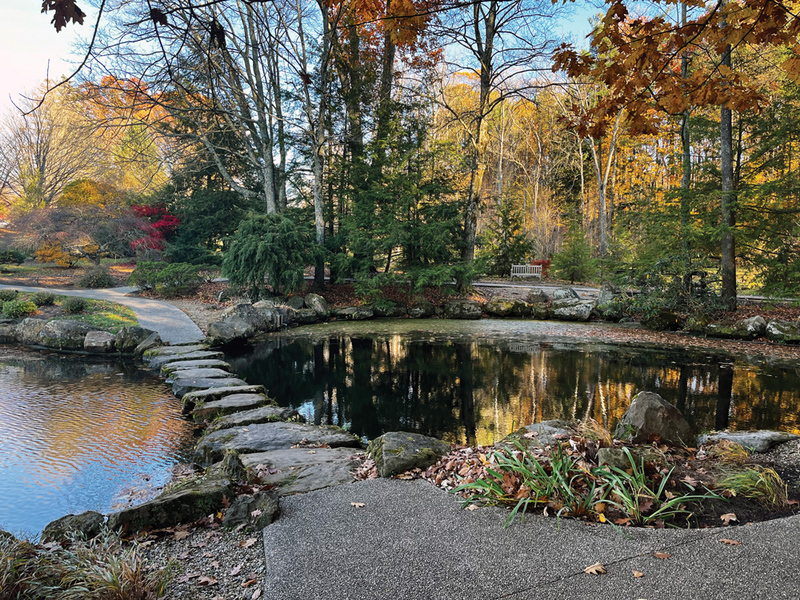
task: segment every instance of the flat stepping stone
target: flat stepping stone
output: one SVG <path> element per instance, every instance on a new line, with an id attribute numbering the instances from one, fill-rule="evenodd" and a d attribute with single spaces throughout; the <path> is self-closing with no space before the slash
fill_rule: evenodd
<path id="1" fill-rule="evenodd" d="M 208 346 L 204 344 L 191 344 L 189 345 L 162 346 L 148 350 L 144 353 L 143 358 L 148 359 L 163 356 L 170 356 L 183 355 L 198 351 L 208 350 Z"/>
<path id="2" fill-rule="evenodd" d="M 353 458 L 358 451 L 350 448 L 321 448 L 315 449 L 298 448 L 239 455 L 245 467 L 261 477 L 262 482 L 279 486 L 277 490 L 279 496 L 285 496 L 299 493 L 303 493 L 334 486 L 350 484 L 354 481 L 353 472 L 358 463 Z"/>
<path id="3" fill-rule="evenodd" d="M 218 359 L 200 359 L 198 360 L 181 360 L 165 364 L 161 369 L 161 376 L 167 377 L 175 371 L 202 368 L 218 368 L 230 371 L 231 367 L 229 363 Z"/>
<path id="4" fill-rule="evenodd" d="M 267 405 L 275 404 L 275 402 L 263 394 L 245 393 L 247 394 L 232 394 L 211 402 L 196 405 L 192 415 L 196 423 L 208 419 L 213 419 L 241 411 L 246 411 Z"/>
<path id="5" fill-rule="evenodd" d="M 210 378 L 214 379 L 235 377 L 228 371 L 217 368 L 196 368 L 176 371 L 172 373 L 165 383 L 172 383 L 181 379 L 194 378 Z"/>
<path id="6" fill-rule="evenodd" d="M 217 351 L 203 350 L 201 351 L 196 351 L 181 355 L 167 355 L 154 357 L 148 360 L 148 367 L 155 369 L 159 369 L 168 364 L 174 362 L 190 360 L 207 359 L 220 359 L 224 358 L 224 353 Z"/>
<path id="7" fill-rule="evenodd" d="M 343 447 L 360 448 L 361 444 L 358 438 L 337 428 L 296 423 L 277 422 L 273 423 L 256 424 L 234 429 L 224 429 L 212 432 L 203 437 L 196 446 L 195 455 L 197 462 L 207 465 L 221 460 L 226 449 L 230 449 L 240 454 L 270 451 L 290 448 L 301 443 L 311 446 L 326 445 L 333 447 Z"/>
<path id="8" fill-rule="evenodd" d="M 215 431 L 221 429 L 229 429 L 235 427 L 243 427 L 248 425 L 281 421 L 305 422 L 305 418 L 300 415 L 296 410 L 286 407 L 275 406 L 271 405 L 237 412 L 218 418 L 209 426 L 208 431 Z"/>
<path id="9" fill-rule="evenodd" d="M 233 394 L 266 394 L 266 388 L 262 385 L 242 385 L 220 388 L 212 388 L 190 392 L 184 395 L 182 399 L 183 405 L 183 413 L 188 414 L 194 409 L 195 405 L 203 404 L 211 402 Z"/>
<path id="10" fill-rule="evenodd" d="M 188 393 L 207 389 L 237 386 L 244 386 L 248 383 L 241 379 L 233 377 L 219 378 L 192 377 L 181 378 L 173 382 L 172 387 L 173 394 L 177 397 L 181 398 Z"/>

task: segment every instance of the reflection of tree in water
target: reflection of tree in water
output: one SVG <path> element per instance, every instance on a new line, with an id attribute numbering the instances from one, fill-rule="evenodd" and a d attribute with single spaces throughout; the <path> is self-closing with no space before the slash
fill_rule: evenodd
<path id="1" fill-rule="evenodd" d="M 349 336 L 341 334 L 321 340 L 279 338 L 257 348 L 251 355 L 232 360 L 234 369 L 251 383 L 264 383 L 280 404 L 296 407 L 317 424 L 337 424 L 369 439 L 389 430 L 415 431 L 463 443 L 493 443 L 524 424 L 552 418 L 579 419 L 590 417 L 613 428 L 639 390 L 655 391 L 680 408 L 697 431 L 728 425 L 735 428 L 755 427 L 799 430 L 798 393 L 800 378 L 793 370 L 759 370 L 747 364 L 732 365 L 712 357 L 659 350 L 541 343 L 518 345 L 457 340 L 410 340 L 399 335 Z"/>

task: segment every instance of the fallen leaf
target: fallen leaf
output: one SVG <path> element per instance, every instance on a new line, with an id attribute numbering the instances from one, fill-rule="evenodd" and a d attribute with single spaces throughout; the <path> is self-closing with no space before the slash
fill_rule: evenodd
<path id="1" fill-rule="evenodd" d="M 644 576 L 644 573 L 639 571 L 633 570 L 633 576 L 636 578 L 640 578 Z"/>
<path id="2" fill-rule="evenodd" d="M 614 519 L 614 523 L 618 525 L 625 526 L 629 525 L 631 522 L 631 518 L 621 517 L 620 518 Z"/>
<path id="3" fill-rule="evenodd" d="M 218 584 L 218 580 L 213 577 L 203 576 L 198 579 L 197 585 L 202 586 L 213 586 Z"/>
<path id="4" fill-rule="evenodd" d="M 738 522 L 738 519 L 735 513 L 727 513 L 720 516 L 720 518 L 724 525 L 728 525 L 732 522 Z"/>
<path id="5" fill-rule="evenodd" d="M 182 530 L 181 531 L 177 531 L 173 534 L 173 538 L 176 540 L 182 540 L 187 538 L 191 536 L 191 532 Z"/>
<path id="6" fill-rule="evenodd" d="M 251 517 L 256 518 L 262 515 L 263 513 L 263 511 L 259 509 L 256 509 L 250 512 Z"/>
<path id="7" fill-rule="evenodd" d="M 605 566 L 598 562 L 584 569 L 585 573 L 594 575 L 605 574 L 606 572 Z"/>
<path id="8" fill-rule="evenodd" d="M 737 546 L 741 544 L 742 543 L 738 541 L 725 538 L 721 538 L 719 541 L 724 544 L 728 545 Z"/>
<path id="9" fill-rule="evenodd" d="M 362 508 L 366 506 L 365 503 L 357 502 L 351 502 L 351 506 L 358 508 Z"/>
<path id="10" fill-rule="evenodd" d="M 474 504 L 470 504 L 464 508 L 467 509 L 465 510 L 472 511 L 476 510 L 480 507 L 478 505 Z"/>
<path id="11" fill-rule="evenodd" d="M 256 600 L 261 597 L 262 591 L 260 588 L 255 590 L 251 598 L 251 600 Z"/>
<path id="12" fill-rule="evenodd" d="M 787 501 L 788 506 L 792 507 L 800 505 L 800 501 L 795 499 L 794 499 Z"/>
<path id="13" fill-rule="evenodd" d="M 229 574 L 230 576 L 234 576 L 238 575 L 243 567 L 243 564 L 239 564 L 231 570 Z"/>
<path id="14" fill-rule="evenodd" d="M 671 554 L 665 552 L 657 551 L 653 554 L 655 558 L 662 559 L 666 559 L 671 557 Z"/>
<path id="15" fill-rule="evenodd" d="M 257 538 L 250 538 L 246 540 L 244 540 L 239 542 L 240 547 L 247 548 L 249 548 L 253 546 L 257 543 Z"/>
<path id="16" fill-rule="evenodd" d="M 694 488 L 699 484 L 699 481 L 691 476 L 688 476 L 681 480 L 682 481 L 691 487 Z"/>
<path id="17" fill-rule="evenodd" d="M 246 581 L 241 584 L 241 587 L 246 588 L 251 586 L 257 583 L 259 579 L 254 578 Z"/>

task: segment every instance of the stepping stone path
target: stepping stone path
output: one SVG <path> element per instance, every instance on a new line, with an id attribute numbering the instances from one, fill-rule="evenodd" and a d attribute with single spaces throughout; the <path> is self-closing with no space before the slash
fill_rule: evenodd
<path id="1" fill-rule="evenodd" d="M 222 503 L 235 494 L 234 485 L 244 471 L 233 475 L 225 466 L 231 460 L 238 461 L 265 482 L 276 486 L 278 497 L 354 482 L 355 456 L 362 449 L 359 438 L 338 428 L 310 425 L 293 409 L 279 406 L 267 396 L 263 386 L 248 384 L 233 373 L 222 352 L 212 351 L 202 343 L 180 346 L 164 346 L 148 350 L 143 357 L 149 368 L 159 370 L 177 397 L 182 398 L 184 414 L 190 414 L 197 424 L 211 424 L 196 446 L 195 460 L 208 468 L 206 475 L 196 476 L 170 487 L 155 499 L 110 515 L 109 522 L 129 530 L 176 525 L 223 509 Z"/>

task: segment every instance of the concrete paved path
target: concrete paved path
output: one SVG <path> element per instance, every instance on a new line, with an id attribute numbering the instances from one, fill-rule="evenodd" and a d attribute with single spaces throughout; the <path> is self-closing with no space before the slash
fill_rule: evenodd
<path id="1" fill-rule="evenodd" d="M 25 292 L 47 291 L 59 295 L 65 295 L 112 301 L 128 307 L 134 312 L 141 326 L 158 332 L 164 342 L 176 344 L 199 341 L 205 337 L 199 327 L 182 311 L 174 306 L 164 302 L 140 297 L 126 295 L 137 290 L 132 287 L 123 287 L 106 289 L 84 290 L 62 289 L 12 285 L 0 285 L 0 289 L 14 289 Z"/>
<path id="2" fill-rule="evenodd" d="M 611 526 L 531 515 L 504 530 L 506 511 L 495 508 L 464 511 L 455 497 L 422 481 L 376 480 L 365 481 L 281 499 L 281 517 L 263 531 L 266 558 L 265 597 L 274 600 L 435 600 L 510 600 L 723 599 L 800 599 L 800 516 L 745 526 L 699 530 L 664 530 L 624 529 L 624 535 Z M 587 575 L 583 570 L 598 561 L 606 566 L 606 575 Z M 667 559 L 654 557 L 656 550 L 670 555 Z M 721 539 L 739 541 L 739 545 L 724 544 Z M 364 507 L 352 507 L 351 502 L 364 503 Z M 644 574 L 634 578 L 633 570 Z"/>

